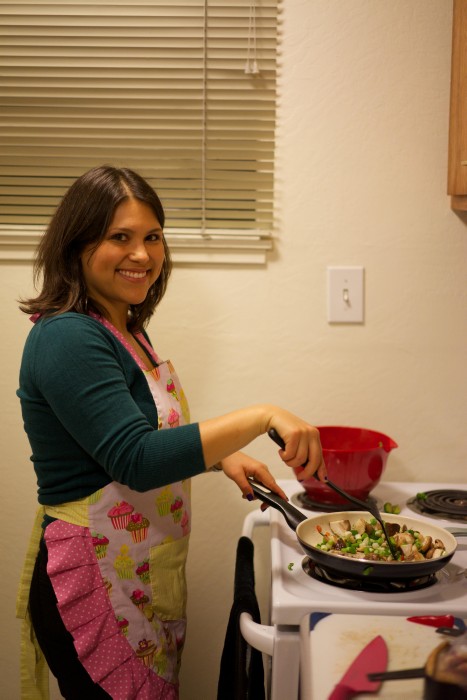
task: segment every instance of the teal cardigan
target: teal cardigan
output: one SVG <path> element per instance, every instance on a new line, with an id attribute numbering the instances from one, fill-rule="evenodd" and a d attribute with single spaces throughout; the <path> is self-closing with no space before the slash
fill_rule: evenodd
<path id="1" fill-rule="evenodd" d="M 198 423 L 165 430 L 157 430 L 158 420 L 157 411 L 144 374 L 122 344 L 99 322 L 85 315 L 74 313 L 64 313 L 58 316 L 41 319 L 32 328 L 25 344 L 20 371 L 18 395 L 20 399 L 24 425 L 30 444 L 38 485 L 38 499 L 40 504 L 55 505 L 85 497 L 112 481 L 117 481 L 137 491 L 147 491 L 203 472 L 205 468 Z"/>

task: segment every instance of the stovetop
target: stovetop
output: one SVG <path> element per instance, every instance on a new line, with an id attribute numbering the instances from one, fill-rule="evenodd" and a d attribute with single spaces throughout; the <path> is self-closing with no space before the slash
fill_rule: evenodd
<path id="1" fill-rule="evenodd" d="M 298 625 L 305 614 L 312 612 L 381 615 L 451 614 L 467 620 L 467 579 L 461 572 L 467 567 L 467 538 L 460 538 L 455 555 L 442 571 L 436 574 L 437 580 L 435 584 L 420 590 L 394 593 L 365 592 L 334 586 L 309 577 L 302 566 L 305 555 L 299 544 L 294 532 L 286 523 L 282 515 L 272 506 L 269 511 L 271 530 L 271 560 L 272 572 L 271 595 L 271 623 L 278 625 Z M 406 502 L 418 493 L 424 493 L 434 489 L 465 489 L 463 484 L 438 484 L 394 482 L 381 482 L 372 493 L 380 507 L 385 501 L 401 507 L 401 515 L 414 516 Z M 428 514 L 416 514 L 420 521 L 434 522 L 439 526 L 454 530 L 467 529 L 466 525 L 458 521 L 436 518 L 435 522 Z M 278 480 L 280 485 L 297 507 L 296 494 L 303 490 L 296 480 Z M 299 508 L 308 518 L 319 512 Z"/>

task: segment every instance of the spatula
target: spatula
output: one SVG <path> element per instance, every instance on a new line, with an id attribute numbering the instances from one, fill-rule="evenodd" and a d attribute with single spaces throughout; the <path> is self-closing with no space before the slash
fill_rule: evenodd
<path id="1" fill-rule="evenodd" d="M 387 532 L 386 527 L 376 503 L 362 501 L 346 492 L 329 479 L 326 479 L 326 485 L 327 485 L 346 499 L 359 506 L 361 510 L 367 511 L 372 514 L 381 526 L 383 532 L 388 544 L 390 550 L 393 557 L 396 558 L 396 552 Z M 271 428 L 268 432 L 269 437 L 284 450 L 285 448 L 285 443 L 274 428 Z M 314 478 L 318 479 L 315 473 Z M 305 463 L 302 467 L 305 467 L 307 463 Z"/>
<path id="2" fill-rule="evenodd" d="M 379 678 L 387 668 L 388 658 L 388 652 L 386 643 L 381 636 L 377 636 L 373 640 L 369 642 L 352 663 L 344 675 L 339 682 L 334 688 L 327 700 L 347 700 L 361 693 L 368 692 L 377 692 L 381 682 Z M 374 679 L 370 680 L 369 676 L 377 675 L 379 679 Z"/>

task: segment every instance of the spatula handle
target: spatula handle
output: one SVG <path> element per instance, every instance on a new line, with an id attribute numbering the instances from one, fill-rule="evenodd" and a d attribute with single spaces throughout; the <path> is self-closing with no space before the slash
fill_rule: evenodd
<path id="1" fill-rule="evenodd" d="M 270 437 L 281 449 L 285 449 L 285 443 L 284 441 L 274 428 L 270 428 L 268 431 L 269 438 Z"/>
<path id="2" fill-rule="evenodd" d="M 403 679 L 424 678 L 426 674 L 424 666 L 419 668 L 405 669 L 403 670 L 387 671 L 379 673 L 369 673 L 367 678 L 371 681 L 377 681 L 398 680 Z"/>
<path id="3" fill-rule="evenodd" d="M 271 439 L 280 447 L 284 450 L 286 446 L 284 441 L 274 428 L 272 428 L 268 430 L 268 434 Z M 307 466 L 308 462 L 308 460 L 303 464 L 301 465 L 303 468 Z M 313 478 L 318 479 L 317 475 L 315 473 Z"/>

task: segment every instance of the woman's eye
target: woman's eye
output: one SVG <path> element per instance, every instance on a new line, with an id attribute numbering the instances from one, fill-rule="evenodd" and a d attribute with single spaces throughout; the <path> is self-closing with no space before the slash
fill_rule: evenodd
<path id="1" fill-rule="evenodd" d="M 151 241 L 151 242 L 158 241 L 162 239 L 162 234 L 158 233 L 154 233 L 147 236 L 146 240 Z"/>
<path id="2" fill-rule="evenodd" d="M 127 240 L 127 235 L 124 233 L 115 233 L 110 236 L 110 240 L 125 241 Z"/>

